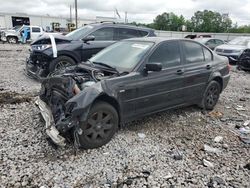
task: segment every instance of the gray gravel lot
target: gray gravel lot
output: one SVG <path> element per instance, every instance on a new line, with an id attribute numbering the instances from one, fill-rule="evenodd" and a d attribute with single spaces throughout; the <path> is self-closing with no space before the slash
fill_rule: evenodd
<path id="1" fill-rule="evenodd" d="M 222 95 L 218 104 L 213 112 L 202 113 L 198 107 L 192 107 L 160 113 L 150 116 L 129 124 L 117 133 L 110 143 L 98 149 L 74 151 L 73 147 L 69 145 L 64 148 L 54 149 L 46 140 L 43 123 L 40 119 L 39 112 L 34 104 L 34 97 L 39 90 L 40 84 L 24 75 L 25 60 L 28 54 L 29 45 L 18 45 L 0 44 L 0 157 L 0 187 L 113 187 L 246 187 L 250 187 L 250 144 L 243 143 L 238 137 L 239 133 L 235 127 L 241 128 L 245 122 L 250 119 L 250 73 L 239 71 L 233 68 L 229 85 Z M 204 144 L 213 147 L 211 151 L 204 149 Z M 213 141 L 216 136 L 222 136 L 217 142 Z M 15 103 L 9 99 L 16 98 L 20 99 Z"/>

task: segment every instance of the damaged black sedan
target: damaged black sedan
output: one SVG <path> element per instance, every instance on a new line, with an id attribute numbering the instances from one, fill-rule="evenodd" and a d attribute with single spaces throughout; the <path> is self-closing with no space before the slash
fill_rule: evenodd
<path id="1" fill-rule="evenodd" d="M 48 78 L 43 81 L 40 97 L 37 102 L 46 123 L 46 131 L 50 138 L 58 145 L 64 146 L 68 140 L 73 142 L 75 146 L 86 149 L 99 147 L 110 141 L 121 124 L 131 121 L 150 114 L 169 109 L 196 104 L 207 110 L 213 109 L 219 98 L 220 94 L 227 85 L 230 77 L 229 72 L 228 59 L 215 54 L 205 46 L 194 41 L 183 39 L 166 39 L 154 37 L 152 38 L 129 39 L 114 44 L 103 50 L 86 62 L 78 65 L 69 67 L 64 70 L 54 73 L 53 77 Z"/>

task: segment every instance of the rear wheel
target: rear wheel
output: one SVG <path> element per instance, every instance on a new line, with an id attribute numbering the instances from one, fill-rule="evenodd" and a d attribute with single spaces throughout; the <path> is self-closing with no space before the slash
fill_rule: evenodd
<path id="1" fill-rule="evenodd" d="M 16 44 L 18 41 L 16 37 L 8 37 L 7 39 L 8 43 Z"/>
<path id="2" fill-rule="evenodd" d="M 218 102 L 221 90 L 221 86 L 218 82 L 213 80 L 213 81 L 210 82 L 207 87 L 204 93 L 203 98 L 201 103 L 201 107 L 206 110 L 213 110 L 213 109 L 217 103 Z"/>
<path id="3" fill-rule="evenodd" d="M 51 73 L 58 70 L 64 69 L 64 68 L 69 66 L 74 65 L 76 64 L 74 60 L 71 58 L 67 56 L 60 56 L 52 61 L 51 62 L 49 66 L 49 73 Z"/>
<path id="4" fill-rule="evenodd" d="M 90 110 L 86 122 L 81 123 L 80 127 L 82 131 L 81 130 L 81 134 L 77 133 L 78 135 L 80 146 L 85 149 L 90 149 L 99 147 L 109 142 L 114 135 L 118 128 L 119 118 L 118 119 L 118 114 L 115 108 L 109 104 L 105 102 L 96 102 Z"/>

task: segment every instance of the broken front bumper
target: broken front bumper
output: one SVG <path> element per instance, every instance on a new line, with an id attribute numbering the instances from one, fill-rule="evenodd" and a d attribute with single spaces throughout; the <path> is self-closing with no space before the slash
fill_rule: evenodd
<path id="1" fill-rule="evenodd" d="M 53 116 L 51 111 L 48 105 L 39 98 L 35 101 L 36 104 L 40 110 L 40 112 L 42 116 L 45 121 L 46 129 L 46 134 L 51 138 L 54 143 L 60 146 L 64 146 L 66 145 L 65 138 L 61 136 L 58 130 L 56 129 Z"/>

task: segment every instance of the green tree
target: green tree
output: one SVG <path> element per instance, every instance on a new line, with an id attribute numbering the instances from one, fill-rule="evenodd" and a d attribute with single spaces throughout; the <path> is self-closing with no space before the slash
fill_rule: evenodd
<path id="1" fill-rule="evenodd" d="M 191 21 L 193 28 L 194 31 L 199 32 L 227 32 L 232 26 L 232 22 L 230 18 L 227 15 L 223 15 L 217 12 L 209 11 L 210 10 L 206 10 L 202 11 L 199 11 L 195 12 L 194 16 L 192 16 Z"/>
<path id="2" fill-rule="evenodd" d="M 171 12 L 171 13 L 164 12 L 163 14 L 159 15 L 155 18 L 152 26 L 156 29 L 159 30 L 165 30 L 178 31 L 182 28 L 180 27 L 185 24 L 185 19 L 182 15 L 180 16 L 177 15 Z"/>

